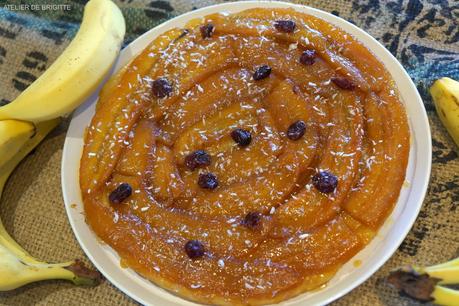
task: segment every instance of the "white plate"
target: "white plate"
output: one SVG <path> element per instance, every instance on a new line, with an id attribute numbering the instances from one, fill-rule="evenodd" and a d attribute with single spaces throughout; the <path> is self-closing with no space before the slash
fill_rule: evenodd
<path id="1" fill-rule="evenodd" d="M 280 304 L 285 305 L 319 305 L 328 303 L 342 296 L 365 281 L 383 265 L 396 250 L 409 231 L 417 216 L 422 204 L 429 180 L 431 164 L 431 136 L 426 113 L 421 99 L 411 79 L 396 59 L 379 43 L 367 33 L 348 22 L 331 14 L 309 7 L 280 2 L 248 1 L 250 2 L 228 3 L 203 8 L 172 19 L 152 29 L 137 39 L 122 51 L 114 70 L 116 71 L 125 65 L 157 36 L 169 29 L 183 26 L 191 19 L 217 12 L 235 12 L 256 7 L 291 7 L 299 11 L 319 17 L 339 27 L 355 36 L 383 62 L 398 86 L 407 110 L 412 136 L 410 156 L 406 177 L 409 183 L 404 185 L 396 207 L 379 232 L 370 244 L 339 270 L 337 274 L 324 289 L 300 295 Z M 141 277 L 131 270 L 121 268 L 119 256 L 108 246 L 101 244 L 85 222 L 78 178 L 80 157 L 83 144 L 83 132 L 94 114 L 97 95 L 94 95 L 74 113 L 65 141 L 62 164 L 62 185 L 67 214 L 74 232 L 82 248 L 93 263 L 109 281 L 132 298 L 143 304 L 167 306 L 172 305 L 197 305 L 172 294 Z M 358 259 L 363 262 L 358 268 L 354 267 L 353 262 Z"/>

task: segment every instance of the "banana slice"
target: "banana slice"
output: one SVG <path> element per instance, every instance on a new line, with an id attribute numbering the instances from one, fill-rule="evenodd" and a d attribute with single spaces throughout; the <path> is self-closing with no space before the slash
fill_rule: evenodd
<path id="1" fill-rule="evenodd" d="M 431 94 L 439 117 L 453 139 L 459 147 L 459 82 L 450 78 L 444 77 L 434 82 L 430 89 Z"/>
<path id="2" fill-rule="evenodd" d="M 0 119 L 17 119 L 36 123 L 62 116 L 72 111 L 94 91 L 107 74 L 118 55 L 125 32 L 125 23 L 121 12 L 115 4 L 109 0 L 91 0 L 86 5 L 81 26 L 76 36 L 57 60 L 33 83 L 12 102 L 0 108 Z"/>

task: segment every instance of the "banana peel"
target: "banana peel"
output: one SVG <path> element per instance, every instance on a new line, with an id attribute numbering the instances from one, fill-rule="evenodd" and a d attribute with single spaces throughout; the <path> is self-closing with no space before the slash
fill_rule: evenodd
<path id="1" fill-rule="evenodd" d="M 80 30 L 61 56 L 54 62 L 50 68 L 13 101 L 7 105 L 0 107 L 0 197 L 9 176 L 20 162 L 44 139 L 46 135 L 58 125 L 61 117 L 69 113 L 91 95 L 105 77 L 118 55 L 125 32 L 125 25 L 123 17 L 117 6 L 109 0 L 90 0 L 86 5 Z M 77 285 L 97 285 L 101 280 L 101 273 L 87 269 L 79 260 L 53 264 L 41 261 L 33 257 L 16 242 L 8 233 L 0 220 L 0 291 L 11 290 L 32 282 L 50 279 L 62 279 L 71 281 Z"/>
<path id="2" fill-rule="evenodd" d="M 459 146 L 459 82 L 450 78 L 444 77 L 442 79 L 436 80 L 430 88 L 430 92 L 434 102 L 437 113 L 441 121 L 453 139 L 457 146 Z"/>

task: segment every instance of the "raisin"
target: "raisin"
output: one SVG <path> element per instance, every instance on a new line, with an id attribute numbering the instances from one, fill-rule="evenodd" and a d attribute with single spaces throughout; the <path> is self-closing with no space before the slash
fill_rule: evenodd
<path id="1" fill-rule="evenodd" d="M 305 50 L 300 57 L 300 63 L 304 65 L 310 65 L 314 64 L 316 56 L 316 54 L 315 50 Z"/>
<path id="2" fill-rule="evenodd" d="M 333 193 L 336 188 L 338 184 L 338 179 L 335 175 L 328 171 L 319 171 L 319 172 L 315 174 L 312 178 L 312 182 L 315 188 L 319 191 L 323 193 Z"/>
<path id="3" fill-rule="evenodd" d="M 239 128 L 232 131 L 231 134 L 232 139 L 240 146 L 243 147 L 248 146 L 251 142 L 252 139 L 251 134 L 249 131 L 242 129 Z"/>
<path id="4" fill-rule="evenodd" d="M 203 256 L 205 251 L 203 244 L 200 241 L 196 240 L 189 240 L 185 245 L 185 251 L 189 258 L 194 259 L 195 259 L 199 258 Z"/>
<path id="5" fill-rule="evenodd" d="M 209 38 L 212 37 L 214 30 L 215 32 L 215 27 L 212 23 L 208 23 L 208 24 L 201 26 L 200 29 L 201 35 L 203 39 Z"/>
<path id="6" fill-rule="evenodd" d="M 113 204 L 119 204 L 121 203 L 129 197 L 131 196 L 132 192 L 132 187 L 127 183 L 122 183 L 114 190 L 110 193 L 109 197 L 109 201 Z"/>
<path id="7" fill-rule="evenodd" d="M 219 183 L 217 178 L 214 174 L 210 173 L 204 173 L 206 174 L 201 174 L 199 175 L 198 184 L 201 188 L 205 189 L 209 189 L 212 190 L 218 187 Z"/>
<path id="8" fill-rule="evenodd" d="M 249 212 L 245 217 L 242 223 L 244 225 L 249 228 L 253 229 L 253 228 L 257 227 L 261 220 L 261 214 L 258 212 Z"/>
<path id="9" fill-rule="evenodd" d="M 299 139 L 305 134 L 306 126 L 305 122 L 301 120 L 299 120 L 290 125 L 287 131 L 287 137 L 291 140 L 297 140 Z"/>
<path id="10" fill-rule="evenodd" d="M 276 22 L 275 20 L 274 26 L 278 31 L 286 33 L 290 33 L 294 32 L 296 25 L 294 21 L 290 20 L 277 20 Z"/>
<path id="11" fill-rule="evenodd" d="M 165 78 L 160 78 L 153 81 L 152 86 L 152 91 L 155 96 L 159 98 L 164 98 L 168 96 L 172 93 L 172 86 L 169 81 Z"/>
<path id="12" fill-rule="evenodd" d="M 332 76 L 331 81 L 340 88 L 346 90 L 351 90 L 355 89 L 356 86 L 355 85 L 352 81 L 346 78 L 342 77 L 333 77 Z"/>
<path id="13" fill-rule="evenodd" d="M 266 78 L 270 75 L 271 71 L 271 68 L 267 65 L 261 65 L 263 66 L 259 66 L 255 71 L 253 75 L 253 79 L 256 80 L 260 80 Z"/>
<path id="14" fill-rule="evenodd" d="M 188 169 L 193 170 L 199 167 L 204 167 L 210 165 L 211 161 L 211 157 L 206 151 L 202 150 L 198 150 L 193 152 L 185 157 L 185 165 Z"/>

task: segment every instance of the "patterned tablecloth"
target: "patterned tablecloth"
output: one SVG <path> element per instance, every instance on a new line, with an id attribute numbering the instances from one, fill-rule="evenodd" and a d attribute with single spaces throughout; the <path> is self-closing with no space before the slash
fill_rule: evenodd
<path id="1" fill-rule="evenodd" d="M 430 121 L 433 139 L 433 163 L 430 187 L 421 212 L 414 226 L 394 256 L 374 275 L 362 285 L 333 304 L 338 305 L 411 305 L 416 304 L 387 286 L 385 278 L 390 270 L 405 263 L 433 264 L 459 256 L 459 151 L 440 123 L 427 90 L 434 79 L 444 76 L 459 79 L 459 2 L 455 0 L 351 0 L 311 0 L 298 2 L 333 13 L 363 28 L 386 46 L 399 60 L 411 76 L 423 98 Z M 62 261 L 79 257 L 89 263 L 76 241 L 66 217 L 61 191 L 60 176 L 62 149 L 68 122 L 64 122 L 20 165 L 7 184 L 0 206 L 0 215 L 7 229 L 17 241 L 34 255 L 47 261 Z M 44 71 L 64 49 L 77 31 L 85 0 L 0 0 L 0 106 L 12 100 Z M 90 288 L 76 287 L 64 281 L 48 281 L 29 285 L 7 293 L 0 293 L 0 305 L 130 305 L 136 303 L 106 281 L 98 287 Z M 127 22 L 126 44 L 156 25 L 176 15 L 201 7 L 220 2 L 213 0 L 115 0 L 122 10 Z"/>

